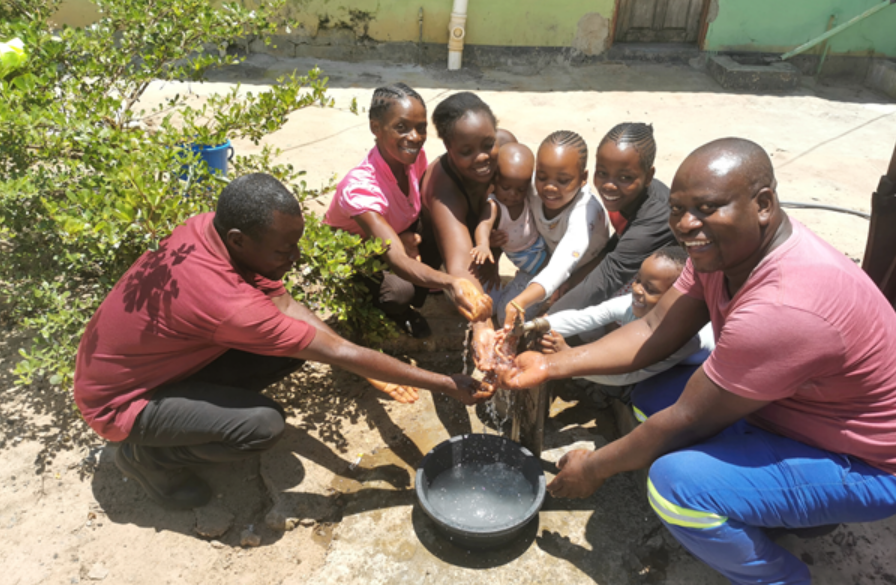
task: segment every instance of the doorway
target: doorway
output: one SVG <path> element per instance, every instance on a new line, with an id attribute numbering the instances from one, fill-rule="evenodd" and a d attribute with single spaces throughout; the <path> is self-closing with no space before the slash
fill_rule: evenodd
<path id="1" fill-rule="evenodd" d="M 614 42 L 623 43 L 697 43 L 704 14 L 704 0 L 619 0 Z"/>

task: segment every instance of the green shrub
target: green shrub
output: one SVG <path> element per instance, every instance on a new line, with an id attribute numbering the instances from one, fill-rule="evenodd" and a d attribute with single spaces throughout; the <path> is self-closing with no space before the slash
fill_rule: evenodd
<path id="1" fill-rule="evenodd" d="M 0 288 L 6 318 L 34 333 L 33 343 L 15 370 L 24 384 L 44 378 L 52 385 L 70 386 L 75 352 L 85 324 L 115 282 L 143 251 L 153 248 L 187 217 L 212 209 L 225 180 L 212 176 L 196 155 L 185 154 L 184 143 L 218 144 L 232 138 L 247 138 L 256 143 L 281 127 L 289 114 L 303 107 L 333 105 L 320 70 L 283 78 L 268 91 L 242 94 L 237 90 L 209 98 L 202 107 L 190 107 L 180 95 L 148 113 L 138 109 L 140 99 L 153 80 L 201 80 L 206 70 L 238 61 L 225 50 L 235 38 L 273 33 L 285 0 L 255 3 L 253 11 L 239 4 L 224 3 L 213 9 L 209 0 L 94 0 L 103 19 L 88 28 L 52 30 L 49 20 L 58 7 L 58 0 L 0 0 L 0 42 L 21 38 L 27 58 L 6 63 L 0 71 Z M 379 313 L 367 310 L 369 296 L 352 278 L 355 273 L 370 273 L 381 268 L 382 243 L 334 233 L 309 213 L 302 270 L 287 279 L 292 291 L 305 302 L 368 334 L 374 342 L 394 333 Z M 311 195 L 294 167 L 272 162 L 278 151 L 266 146 L 260 154 L 234 158 L 232 176 L 254 171 L 270 172 L 292 188 L 301 202 Z M 149 113 L 162 120 L 151 130 L 142 122 Z M 193 180 L 180 180 L 184 164 L 193 168 Z"/>

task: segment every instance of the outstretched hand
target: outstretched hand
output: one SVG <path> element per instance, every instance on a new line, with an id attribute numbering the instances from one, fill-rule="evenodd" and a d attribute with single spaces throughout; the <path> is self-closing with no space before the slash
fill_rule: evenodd
<path id="1" fill-rule="evenodd" d="M 457 278 L 452 284 L 452 292 L 454 297 L 454 301 L 459 311 L 467 320 L 472 322 L 483 321 L 491 317 L 492 309 L 492 301 L 490 297 L 482 293 L 469 281 L 463 278 Z"/>
<path id="2" fill-rule="evenodd" d="M 510 366 L 498 368 L 498 387 L 514 390 L 526 389 L 534 387 L 548 380 L 548 369 L 545 355 L 539 352 L 527 351 L 517 356 Z"/>
<path id="3" fill-rule="evenodd" d="M 522 322 L 526 322 L 525 313 L 526 307 L 522 306 L 515 299 L 506 305 L 505 310 L 505 319 L 503 325 L 505 329 L 509 330 L 513 329 L 517 321 Z"/>
<path id="4" fill-rule="evenodd" d="M 385 393 L 398 402 L 406 404 L 414 403 L 419 397 L 419 393 L 417 388 L 411 386 L 388 383 L 373 379 L 367 378 L 368 382 L 375 388 L 380 391 Z"/>
<path id="5" fill-rule="evenodd" d="M 547 485 L 547 489 L 553 497 L 562 498 L 587 498 L 603 485 L 605 479 L 599 476 L 595 468 L 594 451 L 580 450 L 575 450 L 567 453 L 558 461 L 557 465 L 561 472 Z"/>
<path id="6" fill-rule="evenodd" d="M 470 376 L 463 374 L 455 374 L 451 376 L 455 389 L 444 393 L 455 398 L 467 405 L 474 405 L 487 400 L 491 398 L 496 389 L 493 385 L 478 381 Z"/>
<path id="7" fill-rule="evenodd" d="M 481 265 L 487 262 L 494 263 L 494 258 L 490 248 L 485 244 L 481 245 L 478 245 L 471 249 L 470 253 L 472 258 L 472 262 L 477 265 Z"/>
<path id="8" fill-rule="evenodd" d="M 553 330 L 543 335 L 539 341 L 539 346 L 543 354 L 552 354 L 567 350 L 569 346 L 562 335 Z"/>

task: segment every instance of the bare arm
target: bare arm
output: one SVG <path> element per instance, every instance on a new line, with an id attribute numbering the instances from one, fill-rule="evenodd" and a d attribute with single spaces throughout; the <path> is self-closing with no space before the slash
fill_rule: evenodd
<path id="1" fill-rule="evenodd" d="M 470 257 L 473 243 L 464 221 L 468 206 L 463 196 L 445 175 L 436 161 L 430 165 L 424 178 L 421 190 L 424 202 L 428 202 L 428 210 L 435 238 L 441 252 L 448 274 L 457 278 L 459 283 L 450 292 L 453 301 L 462 315 L 473 323 L 474 333 L 484 326 L 491 330 L 490 318 L 492 310 L 491 299 L 483 293 L 483 287 L 474 269 Z"/>
<path id="2" fill-rule="evenodd" d="M 333 330 L 313 312 L 303 305 L 297 302 L 289 293 L 272 298 L 271 300 L 281 313 L 293 319 L 307 323 L 319 331 L 323 330 L 336 336 L 335 330 Z"/>
<path id="3" fill-rule="evenodd" d="M 555 497 L 587 497 L 602 485 L 605 480 L 618 473 L 647 467 L 660 456 L 712 436 L 745 416 L 766 406 L 768 402 L 749 399 L 730 393 L 710 380 L 701 367 L 691 378 L 682 395 L 674 405 L 651 416 L 628 435 L 593 452 L 573 451 L 562 458 L 558 464 L 561 471 L 547 487 Z"/>
<path id="4" fill-rule="evenodd" d="M 469 376 L 460 375 L 448 376 L 431 372 L 409 365 L 387 355 L 353 344 L 327 329 L 319 329 L 311 343 L 304 349 L 291 356 L 298 359 L 315 361 L 337 366 L 361 376 L 404 386 L 424 388 L 451 396 L 469 405 L 492 395 Z"/>
<path id="5" fill-rule="evenodd" d="M 423 180 L 422 192 L 425 201 L 429 202 L 428 211 L 430 215 L 434 234 L 443 258 L 447 272 L 451 275 L 469 280 L 481 293 L 483 288 L 472 268 L 470 253 L 473 247 L 473 242 L 465 222 L 467 203 L 463 195 L 444 173 L 437 160 L 429 168 Z"/>
<path id="6" fill-rule="evenodd" d="M 483 209 L 476 229 L 474 233 L 476 246 L 488 248 L 490 245 L 490 234 L 498 218 L 500 212 L 497 204 L 493 201 L 489 200 Z"/>
<path id="7" fill-rule="evenodd" d="M 526 352 L 517 357 L 512 367 L 501 373 L 500 382 L 501 387 L 514 389 L 529 388 L 548 380 L 596 374 L 621 374 L 641 369 L 666 358 L 692 338 L 709 319 L 708 311 L 704 302 L 685 295 L 673 287 L 665 293 L 653 310 L 642 319 L 636 320 L 592 343 L 548 356 L 533 352 Z"/>
<path id="8" fill-rule="evenodd" d="M 368 211 L 353 218 L 369 238 L 378 238 L 385 242 L 391 242 L 384 258 L 394 273 L 400 277 L 416 285 L 426 287 L 444 289 L 451 287 L 456 278 L 434 269 L 408 255 L 400 237 L 382 215 L 372 211 Z"/>
<path id="9" fill-rule="evenodd" d="M 408 365 L 384 354 L 354 345 L 342 338 L 310 310 L 296 301 L 288 293 L 271 299 L 276 307 L 288 317 L 308 323 L 317 329 L 317 334 L 309 347 L 292 357 L 336 365 L 366 378 L 375 388 L 388 394 L 400 402 L 412 402 L 416 400 L 416 387 L 422 387 L 451 396 L 468 405 L 491 395 L 492 388 L 481 389 L 472 379 L 465 376 L 448 376 L 437 374 Z M 353 360 L 354 352 L 361 353 L 361 361 Z M 383 367 L 371 368 L 367 363 L 372 362 Z M 410 378 L 422 383 L 407 382 Z"/>

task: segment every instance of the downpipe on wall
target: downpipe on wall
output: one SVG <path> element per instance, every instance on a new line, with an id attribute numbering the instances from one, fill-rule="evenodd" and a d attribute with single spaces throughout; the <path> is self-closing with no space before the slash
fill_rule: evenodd
<path id="1" fill-rule="evenodd" d="M 467 15 L 467 8 L 468 0 L 454 0 L 451 14 L 448 26 L 449 37 L 448 44 L 448 70 L 459 70 L 462 65 L 462 56 L 465 34 L 465 26 Z"/>

